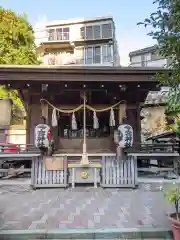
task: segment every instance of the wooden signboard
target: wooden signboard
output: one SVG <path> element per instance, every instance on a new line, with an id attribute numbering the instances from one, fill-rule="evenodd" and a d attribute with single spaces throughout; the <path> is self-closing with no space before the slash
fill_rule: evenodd
<path id="1" fill-rule="evenodd" d="M 54 171 L 63 170 L 64 168 L 64 157 L 48 156 L 49 157 L 44 157 L 45 165 L 46 170 Z"/>

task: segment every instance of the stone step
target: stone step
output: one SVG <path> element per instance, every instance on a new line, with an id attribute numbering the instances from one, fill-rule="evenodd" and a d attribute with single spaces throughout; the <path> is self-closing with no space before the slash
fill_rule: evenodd
<path id="1" fill-rule="evenodd" d="M 160 229 L 150 228 L 148 229 L 144 228 L 138 229 L 140 228 L 131 228 L 119 229 L 113 228 L 115 229 L 104 229 L 100 230 L 94 229 L 76 229 L 72 230 L 68 229 L 46 230 L 8 230 L 0 231 L 0 239 L 7 240 L 23 240 L 27 239 L 31 240 L 38 239 L 73 239 L 108 239 L 119 239 L 123 240 L 124 239 L 128 240 L 139 239 L 148 240 L 153 239 L 151 240 L 166 239 L 170 240 L 174 238 L 172 238 L 172 232 L 167 229 Z"/>

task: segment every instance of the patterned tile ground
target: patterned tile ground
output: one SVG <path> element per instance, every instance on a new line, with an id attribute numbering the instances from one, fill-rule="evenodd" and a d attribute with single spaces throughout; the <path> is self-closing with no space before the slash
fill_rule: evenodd
<path id="1" fill-rule="evenodd" d="M 163 193 L 155 188 L 143 186 L 135 190 L 111 189 L 104 190 L 100 188 L 95 189 L 88 187 L 78 187 L 74 189 L 44 189 L 33 191 L 30 187 L 23 185 L 17 186 L 0 186 L 0 229 L 6 230 L 27 229 L 31 229 L 80 228 L 98 229 L 103 228 L 128 228 L 143 227 L 164 228 L 169 227 L 167 216 L 167 212 L 171 211 L 171 207 L 166 204 Z"/>

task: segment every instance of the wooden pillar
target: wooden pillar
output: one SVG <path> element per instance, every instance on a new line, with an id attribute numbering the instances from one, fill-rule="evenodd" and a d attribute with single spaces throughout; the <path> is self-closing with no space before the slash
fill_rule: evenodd
<path id="1" fill-rule="evenodd" d="M 136 104 L 127 105 L 127 120 L 128 124 L 129 124 L 133 127 L 134 133 L 134 143 L 140 143 L 141 141 L 141 128 L 140 111 L 140 103 L 136 103 Z"/>
<path id="2" fill-rule="evenodd" d="M 140 143 L 141 141 L 141 118 L 140 114 L 141 110 L 141 103 L 140 102 L 136 104 L 137 118 L 136 125 L 137 123 L 137 142 Z"/>
<path id="3" fill-rule="evenodd" d="M 30 93 L 29 89 L 24 89 L 20 92 L 22 93 L 19 93 L 21 99 L 24 103 L 24 105 L 26 113 L 26 144 L 30 144 L 30 136 L 31 120 L 31 105 L 32 105 Z"/>
<path id="4" fill-rule="evenodd" d="M 48 104 L 46 103 L 41 103 L 41 116 L 45 118 L 46 120 L 46 124 L 50 124 L 49 117 L 49 111 Z"/>
<path id="5" fill-rule="evenodd" d="M 31 133 L 31 103 L 30 101 L 27 107 L 27 111 L 26 124 L 26 144 L 30 144 L 31 142 L 31 135 L 30 137 Z"/>
<path id="6" fill-rule="evenodd" d="M 126 113 L 126 103 L 122 104 L 120 104 L 119 107 L 119 117 L 118 115 L 119 124 L 122 124 L 124 117 L 125 119 Z"/>

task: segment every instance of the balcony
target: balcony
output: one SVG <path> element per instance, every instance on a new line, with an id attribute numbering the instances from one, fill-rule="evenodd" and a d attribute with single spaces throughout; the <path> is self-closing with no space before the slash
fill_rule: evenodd
<path id="1" fill-rule="evenodd" d="M 74 47 L 75 46 L 71 44 L 70 39 L 70 32 L 69 27 L 65 27 L 67 28 L 58 28 L 48 29 L 47 32 L 47 36 L 46 40 L 44 40 L 38 48 L 37 51 L 41 53 L 42 52 L 47 52 L 50 50 L 48 49 L 54 50 L 67 48 L 69 49 L 73 49 Z"/>
<path id="2" fill-rule="evenodd" d="M 81 54 L 79 55 L 68 52 L 59 52 L 57 53 L 52 53 L 46 54 L 42 57 L 41 61 L 42 59 L 43 64 L 48 65 L 72 65 L 70 64 L 83 65 L 90 66 L 94 65 L 98 66 L 102 65 L 107 66 L 112 66 L 113 64 L 112 59 L 112 55 L 107 53 L 104 53 L 104 55 L 100 54 L 101 55 L 96 55 L 94 54 L 93 56 L 89 55 L 86 55 L 86 52 L 81 52 Z"/>

